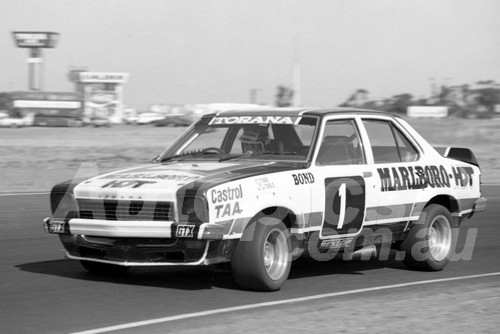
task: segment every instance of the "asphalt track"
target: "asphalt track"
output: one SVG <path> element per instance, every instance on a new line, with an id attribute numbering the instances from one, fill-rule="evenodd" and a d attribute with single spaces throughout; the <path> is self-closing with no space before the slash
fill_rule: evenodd
<path id="1" fill-rule="evenodd" d="M 251 308 L 268 307 L 281 308 L 279 301 L 291 300 L 285 304 L 299 303 L 315 298 L 349 298 L 354 294 L 359 296 L 368 293 L 383 296 L 387 290 L 413 286 L 425 280 L 425 285 L 436 285 L 458 279 L 498 282 L 500 277 L 500 248 L 498 244 L 500 229 L 498 218 L 500 214 L 500 186 L 484 186 L 483 193 L 489 200 L 487 211 L 477 215 L 462 226 L 460 237 L 463 243 L 467 236 L 476 238 L 471 259 L 451 262 L 444 271 L 430 273 L 409 270 L 398 261 L 340 261 L 318 262 L 312 260 L 295 262 L 289 280 L 280 291 L 272 293 L 258 293 L 239 290 L 228 274 L 211 272 L 203 268 L 134 268 L 123 278 L 95 277 L 85 272 L 78 263 L 64 259 L 64 252 L 57 237 L 43 233 L 41 220 L 49 215 L 48 194 L 0 195 L 0 333 L 69 333 L 97 329 L 107 332 L 116 327 L 128 332 L 151 332 L 152 328 L 141 326 L 153 324 L 179 326 L 174 322 L 189 321 L 199 316 L 220 313 L 219 309 L 227 313 Z M 158 332 L 170 332 L 161 326 Z"/>

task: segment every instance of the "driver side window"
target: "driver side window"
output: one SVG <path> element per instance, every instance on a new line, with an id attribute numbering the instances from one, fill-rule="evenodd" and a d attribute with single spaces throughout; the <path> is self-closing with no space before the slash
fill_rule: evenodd
<path id="1" fill-rule="evenodd" d="M 365 160 L 358 131 L 356 126 L 354 120 L 333 120 L 326 123 L 321 143 L 316 162 L 317 165 L 339 165 L 364 164 Z"/>

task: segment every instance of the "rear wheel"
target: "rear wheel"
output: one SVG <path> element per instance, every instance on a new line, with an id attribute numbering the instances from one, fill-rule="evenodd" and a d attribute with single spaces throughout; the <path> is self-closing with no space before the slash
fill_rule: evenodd
<path id="1" fill-rule="evenodd" d="M 120 275 L 125 273 L 131 268 L 128 266 L 124 266 L 104 263 L 89 261 L 82 260 L 80 262 L 83 267 L 89 272 L 93 274 L 102 275 L 107 275 L 111 276 Z"/>
<path id="2" fill-rule="evenodd" d="M 273 217 L 263 217 L 250 224 L 245 230 L 242 237 L 237 246 L 231 260 L 231 267 L 234 279 L 241 287 L 253 290 L 272 291 L 280 289 L 287 279 L 291 268 L 291 243 L 288 230 L 282 221 Z"/>
<path id="3" fill-rule="evenodd" d="M 448 210 L 440 205 L 432 204 L 425 208 L 416 224 L 412 226 L 407 236 L 400 246 L 405 253 L 404 263 L 409 267 L 422 270 L 437 271 L 442 270 L 448 263 L 454 244 L 452 230 L 452 218 Z"/>

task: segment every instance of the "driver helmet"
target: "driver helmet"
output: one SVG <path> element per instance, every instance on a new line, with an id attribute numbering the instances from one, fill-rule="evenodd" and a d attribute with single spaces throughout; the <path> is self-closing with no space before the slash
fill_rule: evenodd
<path id="1" fill-rule="evenodd" d="M 265 151 L 265 147 L 270 141 L 268 130 L 266 126 L 252 125 L 252 126 L 244 128 L 241 137 L 240 135 L 240 140 L 242 147 L 242 151 L 245 152 L 252 151 L 253 153 L 257 153 Z"/>

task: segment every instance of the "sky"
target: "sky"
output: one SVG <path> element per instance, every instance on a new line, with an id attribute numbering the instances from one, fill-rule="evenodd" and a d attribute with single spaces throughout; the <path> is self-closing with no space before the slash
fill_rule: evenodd
<path id="1" fill-rule="evenodd" d="M 68 78 L 70 68 L 83 68 L 89 71 L 130 73 L 129 81 L 124 85 L 124 100 L 128 107 L 143 111 L 153 104 L 249 103 L 251 89 L 258 89 L 258 103 L 273 104 L 277 85 L 293 86 L 295 65 L 300 67 L 301 105 L 313 107 L 334 107 L 346 100 L 357 88 L 367 89 L 371 98 L 384 98 L 407 92 L 417 97 L 429 96 L 433 82 L 439 85 L 472 84 L 481 80 L 494 80 L 500 83 L 500 1 L 494 0 L 144 0 L 0 0 L 0 91 L 28 90 L 28 50 L 15 47 L 11 31 L 49 31 L 61 33 L 57 48 L 44 50 L 44 72 L 43 89 L 47 91 L 71 91 L 75 88 Z"/>

